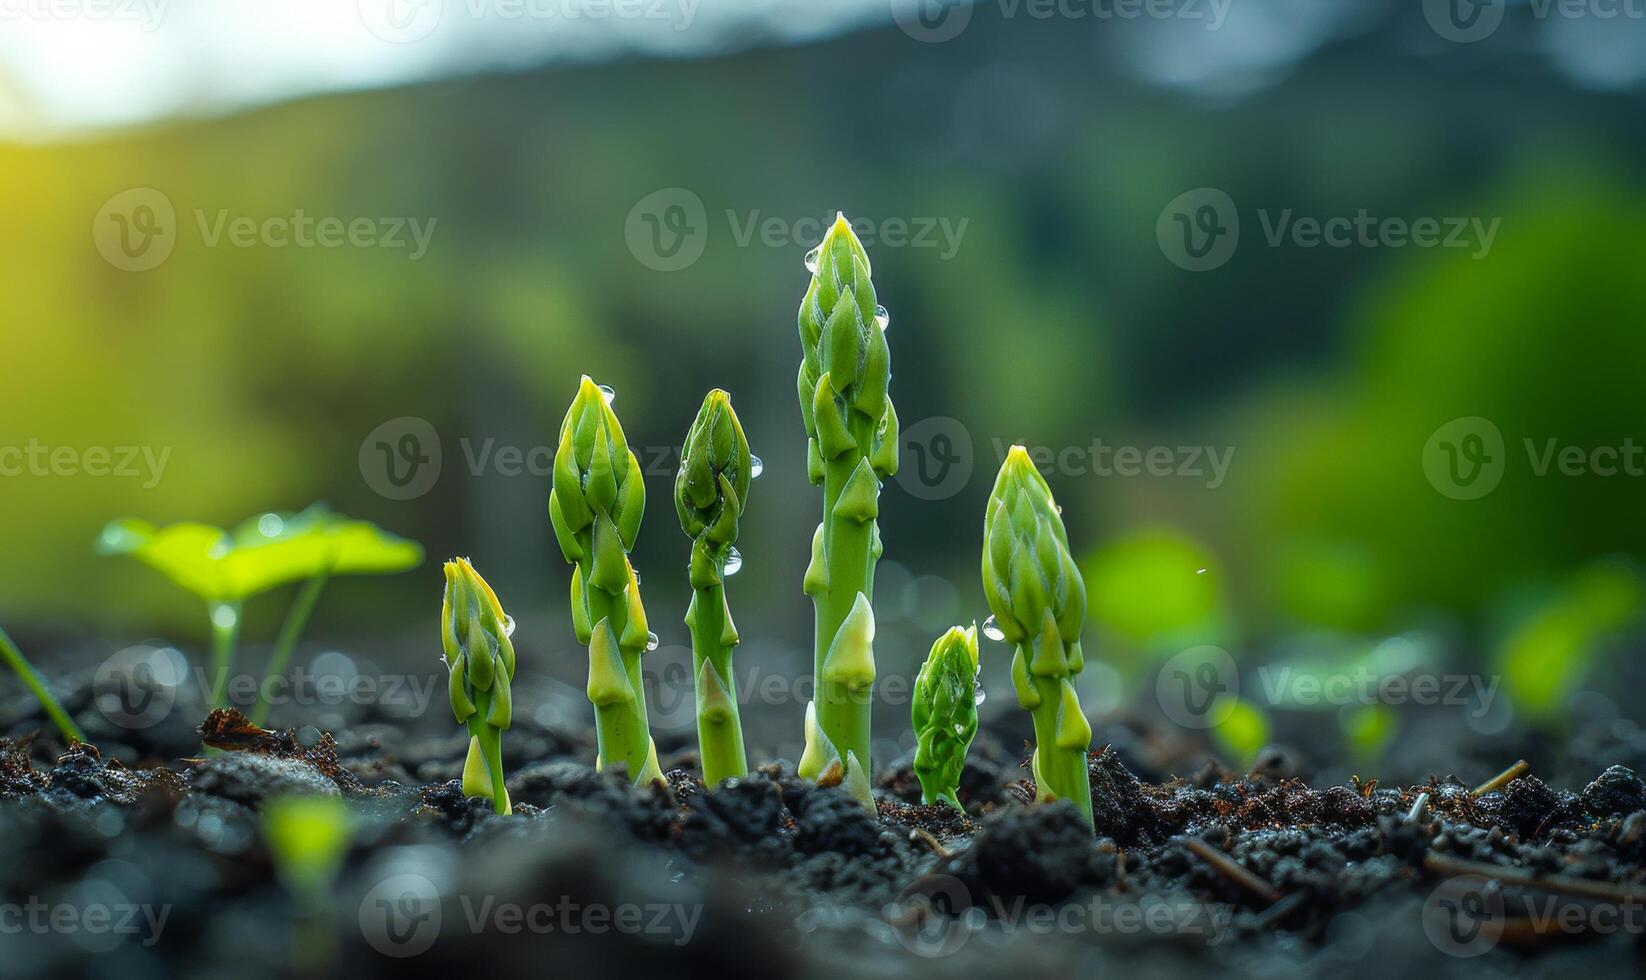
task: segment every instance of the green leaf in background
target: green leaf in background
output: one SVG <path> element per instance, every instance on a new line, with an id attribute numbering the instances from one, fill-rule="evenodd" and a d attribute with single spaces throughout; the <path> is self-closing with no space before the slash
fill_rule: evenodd
<path id="1" fill-rule="evenodd" d="M 1385 751 L 1399 732 L 1399 716 L 1388 704 L 1351 705 L 1343 710 L 1338 719 L 1348 743 L 1351 755 L 1357 765 L 1366 768 L 1376 766 L 1382 759 Z"/>
<path id="2" fill-rule="evenodd" d="M 1209 731 L 1213 743 L 1224 757 L 1242 769 L 1249 767 L 1256 759 L 1258 752 L 1269 742 L 1271 731 L 1270 721 L 1266 713 L 1250 701 L 1238 700 L 1228 704 L 1227 715 Z"/>
<path id="3" fill-rule="evenodd" d="M 339 574 L 383 574 L 407 570 L 420 564 L 424 552 L 419 544 L 384 531 L 369 522 L 348 518 L 317 504 L 295 514 L 270 512 L 249 519 L 230 532 L 200 523 L 180 523 L 161 528 L 132 517 L 107 524 L 98 541 L 98 551 L 106 555 L 128 554 L 163 573 L 175 583 L 208 602 L 236 602 L 292 582 Z"/>
<path id="4" fill-rule="evenodd" d="M 1130 531 L 1104 544 L 1085 561 L 1085 575 L 1092 617 L 1105 629 L 1144 649 L 1177 648 L 1220 641 L 1225 609 L 1217 574 L 1217 563 L 1211 552 L 1186 532 L 1168 525 L 1154 525 Z"/>
<path id="5" fill-rule="evenodd" d="M 1575 574 L 1559 593 L 1515 627 L 1506 637 L 1496 655 L 1497 669 L 1514 706 L 1532 717 L 1546 721 L 1558 714 L 1570 696 L 1591 672 L 1606 640 L 1640 618 L 1646 594 L 1638 571 L 1627 563 L 1605 560 L 1589 565 Z"/>

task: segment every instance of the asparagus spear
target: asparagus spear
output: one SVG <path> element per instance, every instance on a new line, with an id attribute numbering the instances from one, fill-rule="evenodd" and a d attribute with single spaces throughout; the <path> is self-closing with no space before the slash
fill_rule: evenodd
<path id="1" fill-rule="evenodd" d="M 1013 446 L 1002 466 L 987 506 L 982 564 L 983 587 L 999 630 L 1016 648 L 1011 670 L 1019 704 L 1032 712 L 1036 739 L 1032 770 L 1041 799 L 1072 799 L 1090 824 L 1092 818 L 1087 760 L 1092 734 L 1071 681 L 1084 667 L 1080 641 L 1086 602 L 1084 583 L 1071 554 L 1061 515 L 1048 486 L 1022 446 Z"/>
<path id="2" fill-rule="evenodd" d="M 712 786 L 729 777 L 747 775 L 747 764 L 731 665 L 733 649 L 740 641 L 723 589 L 727 562 L 733 551 L 752 476 L 752 458 L 746 438 L 726 392 L 717 388 L 709 393 L 687 434 L 675 487 L 675 504 L 682 528 L 693 540 L 689 572 L 693 593 L 686 618 L 692 637 L 698 731 L 705 783 Z"/>
<path id="3" fill-rule="evenodd" d="M 880 481 L 896 472 L 898 433 L 896 415 L 889 397 L 890 360 L 867 255 L 842 215 L 829 230 L 810 264 L 814 274 L 797 316 L 804 355 L 798 377 L 798 394 L 808 438 L 808 475 L 824 491 L 823 519 L 816 532 L 803 587 L 815 605 L 814 664 L 817 696 L 808 710 L 807 747 L 800 774 L 814 779 L 836 761 L 845 767 L 848 786 L 867 787 L 870 771 L 870 721 L 874 668 L 873 570 L 882 550 L 877 523 Z"/>
<path id="4" fill-rule="evenodd" d="M 956 795 L 967 752 L 977 730 L 976 684 L 979 662 L 976 626 L 951 628 L 934 644 L 915 681 L 912 705 L 912 720 L 917 739 L 914 769 L 921 784 L 923 803 L 931 804 L 941 801 L 965 813 Z"/>
<path id="5" fill-rule="evenodd" d="M 511 624 L 493 591 L 465 557 L 444 563 L 446 585 L 442 613 L 442 642 L 445 660 L 450 670 L 448 694 L 456 719 L 468 727 L 471 737 L 463 774 L 463 789 L 466 795 L 492 798 L 497 813 L 506 814 L 513 812 L 504 782 L 501 758 L 501 735 L 512 724 L 512 681 L 516 670 L 515 654 L 510 637 Z"/>
<path id="6" fill-rule="evenodd" d="M 623 763 L 636 784 L 663 781 L 649 732 L 640 656 L 653 647 L 636 575 L 627 555 L 634 545 L 644 509 L 643 473 L 602 390 L 586 375 L 562 424 L 548 509 L 555 534 L 566 560 L 575 566 L 571 588 L 572 618 L 578 640 L 589 647 L 590 669 L 586 692 L 596 711 L 599 768 Z"/>

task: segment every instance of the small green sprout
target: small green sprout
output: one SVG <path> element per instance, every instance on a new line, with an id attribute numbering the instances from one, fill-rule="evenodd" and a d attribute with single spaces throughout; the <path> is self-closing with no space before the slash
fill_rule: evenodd
<path id="1" fill-rule="evenodd" d="M 731 664 L 733 650 L 740 641 L 725 595 L 724 583 L 752 478 L 752 456 L 744 433 L 726 392 L 717 388 L 708 394 L 686 437 L 675 487 L 675 504 L 683 531 L 693 539 L 688 573 L 693 592 L 686 618 L 691 633 L 700 752 L 705 782 L 712 786 L 730 777 L 747 775 L 747 763 Z"/>
<path id="2" fill-rule="evenodd" d="M 504 781 L 501 757 L 501 735 L 512 723 L 512 682 L 517 666 L 512 640 L 513 622 L 504 612 L 495 593 L 465 557 L 445 562 L 445 590 L 442 611 L 442 647 L 449 670 L 449 699 L 457 721 L 467 725 L 471 737 L 463 774 L 463 790 L 467 796 L 492 798 L 497 813 L 508 814 L 513 811 Z"/>
<path id="3" fill-rule="evenodd" d="M 979 657 L 976 626 L 968 628 L 954 627 L 936 641 L 916 678 L 913 693 L 912 719 L 917 741 L 914 768 L 922 787 L 923 803 L 931 804 L 941 801 L 965 813 L 956 796 L 967 752 L 978 728 L 976 698 Z"/>
<path id="4" fill-rule="evenodd" d="M 416 567 L 423 560 L 422 546 L 384 531 L 369 522 L 349 518 L 316 504 L 299 513 L 265 513 L 241 523 L 233 532 L 198 523 L 180 523 L 161 528 L 134 518 L 113 521 L 105 527 L 97 543 L 100 554 L 134 556 L 206 602 L 212 638 L 212 687 L 208 702 L 215 707 L 227 706 L 226 693 L 237 646 L 244 602 L 252 597 L 293 582 L 305 582 L 282 624 L 267 674 L 282 673 L 327 580 L 333 575 L 398 573 Z M 260 687 L 260 697 L 252 719 L 259 723 L 267 714 Z"/>
<path id="5" fill-rule="evenodd" d="M 353 825 L 347 806 L 339 796 L 303 795 L 277 797 L 263 807 L 262 827 L 276 873 L 293 898 L 297 917 L 297 932 L 292 943 L 294 958 L 301 957 L 311 972 L 329 972 L 336 959 L 336 937 L 328 915 L 330 895 L 353 838 Z"/>
<path id="6" fill-rule="evenodd" d="M 1234 698 L 1218 710 L 1221 716 L 1208 732 L 1211 739 L 1225 759 L 1242 769 L 1251 767 L 1261 751 L 1269 742 L 1271 735 L 1271 724 L 1267 713 L 1251 701 Z"/>
<path id="7" fill-rule="evenodd" d="M 663 781 L 649 729 L 640 657 L 657 642 L 650 634 L 636 574 L 628 556 L 635 543 L 644 509 L 643 474 L 603 390 L 585 375 L 563 422 L 554 465 L 549 508 L 551 523 L 565 559 L 574 566 L 571 588 L 572 619 L 578 641 L 589 647 L 590 665 L 587 694 L 596 711 L 598 746 L 597 768 L 623 763 L 636 785 Z"/>
<path id="8" fill-rule="evenodd" d="M 0 655 L 29 689 L 55 724 L 67 744 L 85 740 L 83 733 L 49 690 L 44 679 L 29 661 L 4 630 L 0 627 Z"/>
<path id="9" fill-rule="evenodd" d="M 898 422 L 889 396 L 890 356 L 885 335 L 885 313 L 877 304 L 868 256 L 843 216 L 839 216 L 807 263 L 813 275 L 797 316 L 804 355 L 797 380 L 801 411 L 808 437 L 808 476 L 824 489 L 823 519 L 815 533 L 803 587 L 815 605 L 814 666 L 817 695 L 814 709 L 808 710 L 807 746 L 799 774 L 817 779 L 837 760 L 845 767 L 847 785 L 865 787 L 872 764 L 870 753 L 872 690 L 876 674 L 874 658 L 873 573 L 882 549 L 878 525 L 880 482 L 897 470 Z M 858 768 L 864 779 L 852 778 Z"/>
<path id="10" fill-rule="evenodd" d="M 1071 679 L 1084 667 L 1080 639 L 1086 608 L 1085 585 L 1071 554 L 1061 513 L 1046 482 L 1022 446 L 1011 447 L 986 506 L 982 568 L 984 590 L 999 632 L 1016 647 L 1011 672 L 1020 706 L 1032 712 L 1036 741 L 1031 767 L 1041 799 L 1070 799 L 1091 824 L 1092 816 L 1087 760 L 1092 734 Z"/>

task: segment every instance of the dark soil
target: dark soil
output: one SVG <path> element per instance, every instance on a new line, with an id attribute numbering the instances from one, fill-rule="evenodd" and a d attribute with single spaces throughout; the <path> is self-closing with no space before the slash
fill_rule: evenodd
<path id="1" fill-rule="evenodd" d="M 584 737 L 522 727 L 507 740 L 513 816 L 501 817 L 459 788 L 464 737 L 417 737 L 379 720 L 333 735 L 312 730 L 263 731 L 232 712 L 212 712 L 170 759 L 160 754 L 186 737 L 169 731 L 136 732 L 108 747 L 62 747 L 20 719 L 0 745 L 0 883 L 18 913 L 0 917 L 7 975 L 279 977 L 296 961 L 315 974 L 485 976 L 632 976 L 654 967 L 678 976 L 886 975 L 938 969 L 956 976 L 1026 976 L 1117 968 L 1198 975 L 1210 970 L 1269 976 L 1332 971 L 1391 975 L 1456 968 L 1553 975 L 1637 969 L 1640 928 L 1606 928 L 1594 908 L 1639 905 L 1646 854 L 1646 782 L 1620 764 L 1551 786 L 1533 771 L 1477 798 L 1471 790 L 1489 771 L 1396 788 L 1370 782 L 1312 788 L 1296 777 L 1295 753 L 1272 749 L 1244 777 L 1205 764 L 1188 779 L 1138 777 L 1152 769 L 1137 731 L 1090 757 L 1095 837 L 1069 803 L 1037 804 L 1020 755 L 986 731 L 974 749 L 958 794 L 968 812 L 924 805 L 906 759 L 878 774 L 878 816 L 866 814 L 843 790 L 804 782 L 781 760 L 714 789 L 702 785 L 688 751 L 665 758 L 669 788 L 632 789 L 621 774 L 587 767 Z M 293 794 L 339 796 L 354 814 L 354 840 L 329 909 L 317 913 L 289 897 L 263 840 L 259 810 L 273 797 Z M 1485 872 L 1476 890 L 1506 910 L 1477 961 L 1425 918 L 1460 867 Z M 50 925 L 52 908 L 142 908 L 121 934 Z M 1526 910 L 1574 915 L 1580 927 L 1556 927 Z M 29 902 L 49 921 L 30 927 Z"/>

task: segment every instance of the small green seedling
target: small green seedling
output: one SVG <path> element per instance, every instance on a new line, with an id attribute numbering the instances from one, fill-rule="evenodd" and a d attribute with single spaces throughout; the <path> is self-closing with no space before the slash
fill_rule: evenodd
<path id="1" fill-rule="evenodd" d="M 1092 734 L 1071 679 L 1084 668 L 1080 640 L 1086 605 L 1085 585 L 1071 554 L 1061 514 L 1048 486 L 1023 446 L 1012 446 L 1002 466 L 988 502 L 985 519 L 982 576 L 985 594 L 1001 637 L 1016 646 L 1011 672 L 1020 705 L 1032 713 L 1036 740 L 1031 766 L 1040 799 L 1071 799 L 1090 825 L 1092 816 L 1087 760 Z"/>
<path id="2" fill-rule="evenodd" d="M 817 779 L 836 761 L 845 767 L 847 785 L 866 789 L 872 760 L 870 754 L 872 690 L 876 674 L 874 656 L 873 573 L 882 549 L 877 522 L 881 481 L 897 470 L 898 422 L 889 396 L 890 356 L 885 335 L 886 313 L 877 303 L 868 256 L 842 215 L 806 262 L 813 275 L 797 316 L 804 357 L 797 378 L 800 406 L 808 438 L 808 476 L 823 489 L 823 519 L 815 533 L 803 587 L 815 605 L 814 666 L 817 696 L 807 715 L 807 744 L 799 774 Z"/>
<path id="3" fill-rule="evenodd" d="M 917 741 L 914 769 L 922 787 L 923 804 L 932 804 L 941 801 L 964 813 L 956 795 L 968 750 L 977 732 L 977 676 L 980 667 L 976 626 L 968 628 L 954 627 L 936 641 L 916 678 L 913 692 L 912 719 Z"/>
<path id="4" fill-rule="evenodd" d="M 109 523 L 100 536 L 97 549 L 103 554 L 132 556 L 156 569 L 207 604 L 212 638 L 212 678 L 209 704 L 227 707 L 226 693 L 238 641 L 244 601 L 292 582 L 305 582 L 282 624 L 267 674 L 283 672 L 326 581 L 334 575 L 399 573 L 419 565 L 423 558 L 422 546 L 384 531 L 370 523 L 331 512 L 318 503 L 299 513 L 265 513 L 244 522 L 231 532 L 199 523 L 180 523 L 161 528 L 131 517 Z M 261 722 L 268 710 L 261 695 L 252 720 Z"/>
<path id="5" fill-rule="evenodd" d="M 551 523 L 565 559 L 574 566 L 571 588 L 572 619 L 578 641 L 589 647 L 590 669 L 586 692 L 596 711 L 598 746 L 597 768 L 623 763 L 635 784 L 663 783 L 648 722 L 640 656 L 655 647 L 641 599 L 638 579 L 628 555 L 635 542 L 645 507 L 643 474 L 603 390 L 585 375 L 563 422 L 554 465 L 549 508 Z"/>
<path id="6" fill-rule="evenodd" d="M 325 972 L 336 960 L 336 936 L 327 914 L 331 893 L 353 838 L 353 824 L 346 804 L 338 796 L 279 796 L 264 805 L 261 824 L 276 873 L 292 897 L 297 915 L 297 933 L 293 938 L 293 957 L 301 959 L 310 972 Z"/>
<path id="7" fill-rule="evenodd" d="M 516 669 L 512 620 L 505 614 L 495 593 L 466 558 L 457 558 L 444 564 L 445 582 L 441 634 L 444 657 L 449 669 L 449 699 L 457 722 L 467 725 L 471 737 L 463 774 L 463 790 L 466 795 L 492 799 L 497 813 L 508 814 L 512 812 L 502 769 L 501 738 L 512 722 L 512 683 Z"/>
<path id="8" fill-rule="evenodd" d="M 84 735 L 50 691 L 42 677 L 4 630 L 0 627 L 0 659 L 4 659 L 39 702 L 68 744 L 84 741 Z"/>
<path id="9" fill-rule="evenodd" d="M 675 504 L 683 531 L 693 539 L 689 569 L 692 597 L 686 618 L 692 638 L 698 730 L 705 783 L 713 787 L 726 778 L 747 775 L 747 763 L 731 664 L 733 651 L 740 640 L 727 603 L 724 585 L 752 478 L 752 457 L 745 434 L 725 391 L 716 388 L 708 394 L 686 437 L 675 487 Z"/>

